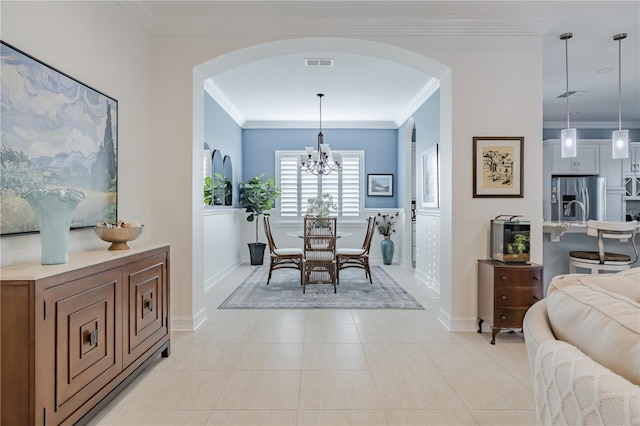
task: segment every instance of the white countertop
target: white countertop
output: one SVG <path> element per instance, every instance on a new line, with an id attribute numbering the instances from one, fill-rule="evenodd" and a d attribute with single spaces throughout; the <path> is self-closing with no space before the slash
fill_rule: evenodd
<path id="1" fill-rule="evenodd" d="M 565 222 L 543 221 L 543 233 L 549 233 L 551 242 L 560 242 L 560 237 L 566 233 L 580 233 L 587 234 L 587 226 L 586 222 L 576 221 L 578 222 Z M 637 229 L 640 233 L 640 224 Z"/>
<path id="2" fill-rule="evenodd" d="M 0 276 L 2 280 L 24 280 L 28 281 L 41 279 L 61 273 L 70 271 L 98 264 L 102 262 L 127 256 L 167 246 L 168 244 L 164 243 L 160 244 L 141 244 L 129 243 L 131 248 L 126 250 L 109 250 L 105 247 L 104 249 L 93 249 L 69 253 L 69 262 L 64 264 L 47 265 L 43 265 L 38 262 L 32 262 L 22 263 L 4 266 L 0 270 Z"/>

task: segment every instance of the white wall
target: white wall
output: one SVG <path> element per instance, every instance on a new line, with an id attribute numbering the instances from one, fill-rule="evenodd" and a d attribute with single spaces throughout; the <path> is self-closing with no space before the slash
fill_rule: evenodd
<path id="1" fill-rule="evenodd" d="M 67 3 L 64 7 L 54 2 L 2 2 L 0 33 L 2 40 L 94 88 L 118 100 L 118 217 L 127 220 L 138 220 L 145 225 L 145 230 L 138 242 L 162 242 L 166 241 L 150 207 L 150 189 L 154 172 L 153 155 L 148 136 L 149 68 L 150 37 L 139 28 L 117 4 L 105 2 L 79 2 Z M 31 261 L 40 261 L 40 234 L 5 237 L 0 240 L 2 265 Z M 100 241 L 91 229 L 70 231 L 69 250 L 74 251 L 94 247 L 107 249 L 108 244 Z"/>
<path id="2" fill-rule="evenodd" d="M 170 243 L 172 248 L 172 314 L 184 321 L 183 326 L 196 325 L 202 320 L 204 278 L 202 253 L 204 228 L 201 186 L 202 131 L 195 123 L 202 122 L 203 89 L 203 68 L 194 68 L 225 53 L 279 39 L 273 35 L 177 36 L 152 36 L 149 58 L 148 39 L 114 3 L 73 2 L 69 3 L 2 3 L 2 38 L 120 100 L 120 189 L 121 217 L 137 219 L 149 225 L 143 238 L 157 238 Z M 402 60 L 419 65 L 412 53 L 432 62 L 433 72 L 441 80 L 441 159 L 442 163 L 441 254 L 441 320 L 453 330 L 474 330 L 476 315 L 476 259 L 487 257 L 489 220 L 498 214 L 525 212 L 532 223 L 532 261 L 542 261 L 541 197 L 542 121 L 542 38 L 535 36 L 415 36 L 390 34 L 383 36 L 367 35 L 350 37 L 384 43 L 389 60 Z M 524 199 L 472 199 L 471 142 L 473 136 L 525 136 Z M 37 250 L 24 248 L 29 237 L 2 240 L 3 254 L 23 249 L 28 252 L 17 257 L 38 258 Z M 329 25 L 316 27 L 321 36 L 336 37 L 349 31 Z M 293 22 L 289 28 L 279 28 L 290 39 L 307 34 Z M 275 46 L 262 45 L 261 55 L 269 55 Z M 217 64 L 219 73 L 225 64 Z"/>

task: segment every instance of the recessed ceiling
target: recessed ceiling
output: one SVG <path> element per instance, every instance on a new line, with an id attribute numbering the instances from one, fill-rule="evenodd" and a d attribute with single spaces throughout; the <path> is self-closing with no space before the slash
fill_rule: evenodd
<path id="1" fill-rule="evenodd" d="M 542 35 L 543 56 L 543 127 L 562 127 L 566 125 L 566 99 L 557 97 L 566 91 L 564 42 L 558 38 L 561 33 L 572 32 L 574 37 L 568 41 L 570 90 L 579 92 L 569 98 L 572 124 L 578 127 L 617 127 L 618 115 L 618 42 L 613 41 L 613 35 L 626 31 L 630 35 L 622 43 L 622 99 L 623 125 L 640 128 L 640 1 L 282 1 L 119 1 L 125 10 L 149 33 L 170 35 L 193 34 L 236 36 L 268 35 L 277 39 L 305 36 L 332 37 L 389 37 L 448 35 L 498 35 L 503 36 Z M 430 84 L 431 77 L 401 65 L 370 57 L 329 52 L 310 51 L 300 55 L 280 56 L 241 66 L 213 77 L 210 89 L 219 91 L 235 109 L 237 118 L 250 126 L 268 122 L 285 122 L 289 123 L 318 122 L 317 92 L 325 92 L 323 103 L 323 121 L 367 122 L 385 126 L 389 123 L 396 123 Z M 328 57 L 336 59 L 333 67 L 321 70 L 304 68 L 304 57 Z M 611 72 L 598 72 L 613 67 Z"/>
<path id="2" fill-rule="evenodd" d="M 210 78 L 210 82 L 218 93 L 232 102 L 233 106 L 239 113 L 234 118 L 245 128 L 265 127 L 275 122 L 288 127 L 317 127 L 319 119 L 319 104 L 318 93 L 324 94 L 322 101 L 322 119 L 325 127 L 377 127 L 396 128 L 403 123 L 418 106 L 422 104 L 430 93 L 429 89 L 435 82 L 431 76 L 397 63 L 368 56 L 335 52 L 310 51 L 308 52 L 277 56 L 239 66 Z M 333 66 L 306 66 L 305 58 L 333 58 Z"/>

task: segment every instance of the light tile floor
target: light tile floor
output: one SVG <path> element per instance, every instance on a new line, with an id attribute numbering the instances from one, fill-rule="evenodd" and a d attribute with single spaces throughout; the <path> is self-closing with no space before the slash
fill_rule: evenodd
<path id="1" fill-rule="evenodd" d="M 413 270 L 393 265 L 384 268 L 427 309 L 419 310 L 216 310 L 218 306 L 254 268 L 247 265 L 237 269 L 206 294 L 209 320 L 196 332 L 171 332 L 172 353 L 168 359 L 159 358 L 93 420 L 93 425 L 534 425 L 535 417 L 532 387 L 522 333 L 499 333 L 495 346 L 489 344 L 489 333 L 449 333 L 437 320 L 438 294 L 413 278 Z"/>

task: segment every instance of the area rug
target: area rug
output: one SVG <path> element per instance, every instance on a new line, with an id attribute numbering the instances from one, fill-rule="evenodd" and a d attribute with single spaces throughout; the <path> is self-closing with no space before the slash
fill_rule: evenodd
<path id="1" fill-rule="evenodd" d="M 371 267 L 373 286 L 365 277 L 364 271 L 360 269 L 346 269 L 340 272 L 340 282 L 336 294 L 333 293 L 333 286 L 329 284 L 319 284 L 307 285 L 306 294 L 302 293 L 299 271 L 291 269 L 274 270 L 269 286 L 266 285 L 269 268 L 266 264 L 256 268 L 219 307 L 219 309 L 412 309 L 425 309 L 379 266 Z"/>

